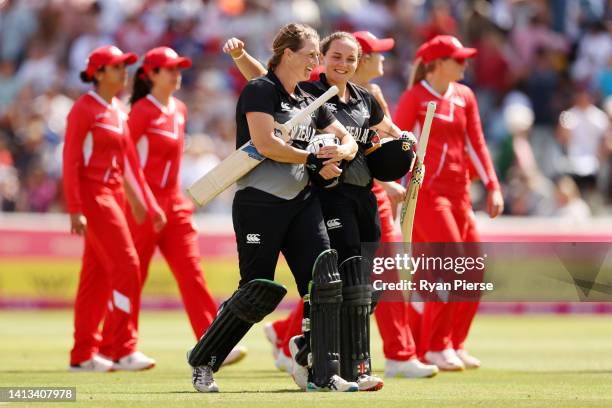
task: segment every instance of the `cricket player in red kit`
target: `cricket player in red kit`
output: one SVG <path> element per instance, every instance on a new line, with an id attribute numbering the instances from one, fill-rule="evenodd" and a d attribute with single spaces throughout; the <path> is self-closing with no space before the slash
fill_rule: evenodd
<path id="1" fill-rule="evenodd" d="M 167 217 L 167 222 L 162 230 L 155 232 L 150 219 L 139 225 L 132 216 L 127 216 L 140 262 L 142 285 L 146 281 L 149 265 L 156 248 L 160 249 L 175 277 L 196 339 L 202 336 L 217 314 L 217 304 L 206 286 L 200 263 L 200 254 L 197 242 L 197 232 L 192 221 L 193 205 L 181 192 L 179 174 L 184 144 L 184 134 L 187 118 L 187 109 L 184 103 L 172 95 L 181 85 L 181 69 L 189 68 L 193 62 L 188 58 L 179 56 L 173 49 L 166 47 L 156 47 L 145 54 L 143 64 L 136 73 L 133 93 L 130 100 L 132 107 L 128 121 L 131 136 L 139 154 L 140 162 L 148 184 Z M 224 364 L 236 362 L 245 356 L 246 350 L 242 347 L 236 347 L 228 356 Z"/>
<path id="2" fill-rule="evenodd" d="M 477 53 L 476 49 L 463 47 L 457 38 L 450 36 L 438 36 L 424 44 L 418 49 L 414 83 L 400 98 L 394 121 L 402 130 L 413 130 L 417 136 L 423 124 L 427 102 L 433 101 L 437 104 L 425 159 L 426 174 L 418 198 L 413 229 L 413 242 L 475 242 L 479 241 L 469 194 L 469 160 L 488 190 L 487 211 L 492 219 L 503 211 L 503 200 L 498 181 L 484 139 L 475 95 L 468 87 L 456 82 L 463 78 L 467 60 Z M 456 371 L 480 366 L 480 362 L 464 350 L 464 343 L 478 306 L 478 302 L 424 302 L 409 308 L 411 326 L 417 345 L 417 353 L 443 370 Z"/>
<path id="3" fill-rule="evenodd" d="M 125 85 L 127 78 L 126 66 L 138 60 L 135 54 L 125 54 L 113 45 L 95 49 L 89 56 L 86 70 L 80 74 L 83 82 L 94 82 L 95 89 L 80 97 L 73 106 L 68 116 L 63 159 L 63 182 L 67 209 L 71 218 L 71 232 L 85 236 L 85 245 L 78 291 L 75 303 L 74 332 L 74 345 L 70 357 L 71 371 L 139 370 L 154 367 L 155 361 L 136 350 L 140 286 L 140 265 L 126 219 L 126 197 L 140 222 L 148 212 L 156 229 L 165 224 L 165 216 L 147 186 L 138 164 L 137 157 L 129 136 L 126 108 L 116 97 Z M 109 348 L 105 354 L 110 360 L 98 355 L 101 338 L 99 326 L 105 315 Z"/>

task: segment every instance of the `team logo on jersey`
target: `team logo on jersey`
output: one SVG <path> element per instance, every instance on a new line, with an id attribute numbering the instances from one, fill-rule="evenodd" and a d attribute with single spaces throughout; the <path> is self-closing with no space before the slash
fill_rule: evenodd
<path id="1" fill-rule="evenodd" d="M 175 118 L 175 119 L 179 125 L 183 125 L 185 123 L 185 119 L 183 114 L 181 113 L 176 113 Z"/>
<path id="2" fill-rule="evenodd" d="M 327 102 L 323 105 L 333 113 L 336 113 L 337 111 L 337 106 L 335 104 Z"/>
<path id="3" fill-rule="evenodd" d="M 246 240 L 248 244 L 260 244 L 260 234 L 252 233 L 246 235 Z"/>
<path id="4" fill-rule="evenodd" d="M 403 141 L 405 142 L 402 142 L 402 149 L 403 151 L 407 151 L 410 150 L 411 146 L 411 143 L 407 141 Z"/>
<path id="5" fill-rule="evenodd" d="M 297 110 L 297 108 L 291 106 L 289 103 L 285 102 L 281 102 L 281 111 L 284 112 L 291 112 L 295 110 Z"/>
<path id="6" fill-rule="evenodd" d="M 333 219 L 330 219 L 326 221 L 327 229 L 329 230 L 339 228 L 343 227 L 339 219 L 337 218 Z"/>

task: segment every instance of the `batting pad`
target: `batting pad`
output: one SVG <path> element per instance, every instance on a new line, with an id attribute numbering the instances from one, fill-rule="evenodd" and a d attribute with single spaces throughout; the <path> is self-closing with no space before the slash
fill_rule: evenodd
<path id="1" fill-rule="evenodd" d="M 365 267 L 366 260 L 360 256 L 355 256 L 345 260 L 339 267 L 339 271 L 342 281 L 342 302 L 340 318 L 341 358 L 341 376 L 348 381 L 354 381 L 362 374 L 371 374 L 370 349 L 370 313 L 372 297 L 372 288 L 370 281 L 369 268 Z"/>
<path id="2" fill-rule="evenodd" d="M 331 376 L 339 374 L 340 346 L 340 332 L 339 328 L 340 308 L 342 300 L 342 282 L 337 268 L 338 256 L 336 250 L 326 250 L 319 255 L 315 262 L 313 269 L 313 279 L 310 289 L 310 327 L 311 361 L 313 379 L 316 385 L 322 386 L 326 384 Z"/>
<path id="3" fill-rule="evenodd" d="M 273 281 L 262 279 L 254 279 L 241 287 L 223 304 L 219 313 L 211 325 L 192 350 L 187 360 L 192 367 L 209 365 L 216 373 L 229 353 L 244 336 L 253 325 L 275 310 L 287 292 L 285 287 Z"/>

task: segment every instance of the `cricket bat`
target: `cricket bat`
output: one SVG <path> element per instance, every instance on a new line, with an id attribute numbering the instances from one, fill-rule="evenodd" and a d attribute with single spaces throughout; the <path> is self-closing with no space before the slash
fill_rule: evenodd
<path id="1" fill-rule="evenodd" d="M 436 107 L 436 102 L 428 102 L 423 128 L 417 147 L 417 156 L 415 165 L 409 182 L 408 189 L 400 214 L 400 222 L 402 235 L 405 245 L 411 243 L 412 239 L 412 231 L 416 206 L 419 190 L 424 178 L 425 171 L 424 160 L 430 132 L 431 125 L 434 115 Z"/>
<path id="2" fill-rule="evenodd" d="M 252 140 L 243 145 L 220 163 L 199 179 L 190 187 L 186 191 L 197 205 L 204 206 L 225 190 L 239 179 L 244 176 L 263 161 L 266 158 L 258 152 Z M 338 93 L 338 87 L 332 86 L 323 94 L 284 124 L 275 123 L 275 128 L 279 130 L 281 135 L 280 137 L 286 142 L 290 140 L 290 132 L 293 128 L 301 123 L 328 100 Z"/>

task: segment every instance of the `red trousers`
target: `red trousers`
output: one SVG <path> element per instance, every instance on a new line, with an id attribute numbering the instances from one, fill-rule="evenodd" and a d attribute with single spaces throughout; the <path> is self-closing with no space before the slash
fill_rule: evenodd
<path id="1" fill-rule="evenodd" d="M 380 301 L 377 306 L 374 313 L 379 330 L 383 343 L 383 351 L 385 358 L 400 361 L 406 361 L 416 356 L 416 348 L 411 329 L 408 320 L 409 316 L 408 311 L 408 304 L 403 302 L 398 302 Z M 381 227 L 381 243 L 392 242 L 396 242 L 398 237 L 396 236 L 392 211 L 391 204 L 386 194 L 377 183 L 373 189 L 377 197 Z"/>
<path id="2" fill-rule="evenodd" d="M 200 254 L 197 241 L 197 233 L 192 221 L 193 206 L 183 195 L 179 193 L 169 196 L 155 195 L 160 206 L 167 216 L 167 225 L 158 233 L 154 232 L 150 217 L 139 226 L 129 213 L 128 221 L 140 261 L 143 286 L 146 280 L 150 263 L 157 247 L 166 260 L 177 282 L 182 299 L 195 336 L 198 340 L 211 324 L 217 313 L 217 304 L 206 286 L 200 263 Z"/>
<path id="3" fill-rule="evenodd" d="M 413 242 L 479 242 L 480 238 L 476 229 L 475 219 L 468 194 L 449 195 L 423 188 L 419 193 L 415 216 L 413 231 Z M 409 320 L 417 346 L 417 354 L 421 356 L 428 351 L 441 351 L 448 348 L 462 349 L 478 307 L 478 302 L 420 302 L 413 297 L 409 311 Z"/>
<path id="4" fill-rule="evenodd" d="M 98 328 L 106 314 L 105 334 L 107 346 L 104 354 L 116 360 L 136 350 L 138 317 L 140 298 L 140 264 L 128 226 L 125 214 L 126 200 L 122 189 L 112 190 L 106 187 L 93 184 L 81 185 L 83 213 L 87 220 L 87 228 L 78 289 L 74 307 L 74 345 L 70 354 L 71 364 L 78 364 L 91 358 L 99 349 L 102 337 Z"/>

